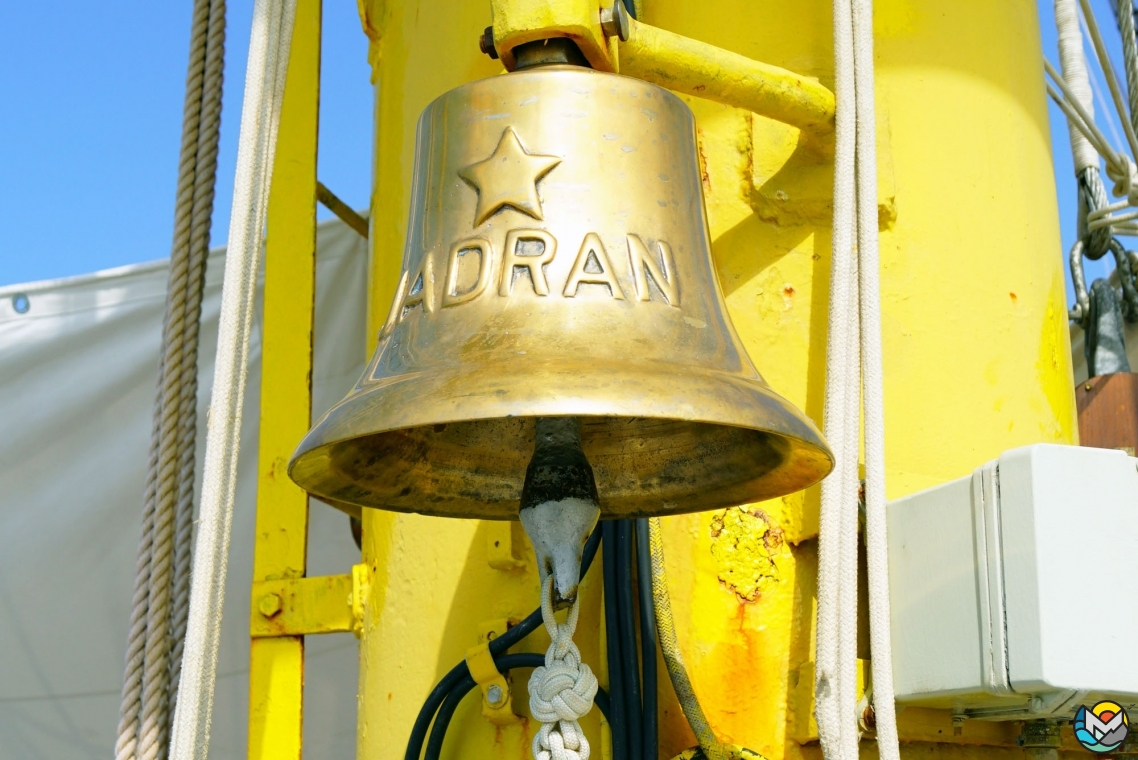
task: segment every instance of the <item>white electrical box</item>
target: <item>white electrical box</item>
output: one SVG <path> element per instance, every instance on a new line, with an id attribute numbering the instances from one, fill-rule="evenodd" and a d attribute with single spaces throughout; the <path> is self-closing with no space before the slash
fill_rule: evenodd
<path id="1" fill-rule="evenodd" d="M 1054 445 L 1036 445 L 1009 451 L 966 477 L 889 503 L 887 511 L 894 681 L 897 703 L 951 709 L 961 716 L 992 719 L 1069 717 L 1082 705 L 1110 697 L 1130 709 L 1138 705 L 1138 460 L 1121 451 Z"/>

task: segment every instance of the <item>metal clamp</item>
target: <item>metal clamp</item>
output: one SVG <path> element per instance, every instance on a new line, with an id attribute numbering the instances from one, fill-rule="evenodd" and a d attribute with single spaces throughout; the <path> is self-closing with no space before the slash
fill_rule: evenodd
<path id="1" fill-rule="evenodd" d="M 497 726 L 517 725 L 523 719 L 514 713 L 512 702 L 512 693 L 509 679 L 499 672 L 489 648 L 490 641 L 508 629 L 509 621 L 503 619 L 492 621 L 482 626 L 483 631 L 478 645 L 469 649 L 466 655 L 466 662 L 472 678 L 482 691 L 482 714 L 488 721 Z"/>
<path id="2" fill-rule="evenodd" d="M 500 58 L 508 71 L 518 66 L 513 50 L 534 41 L 567 38 L 574 43 L 592 68 L 635 77 L 669 89 L 743 109 L 816 133 L 832 133 L 836 96 L 817 80 L 631 19 L 621 0 L 610 9 L 598 10 L 594 0 L 563 0 L 557 3 L 534 3 L 529 0 L 492 0 L 493 25 L 480 35 L 481 51 Z"/>

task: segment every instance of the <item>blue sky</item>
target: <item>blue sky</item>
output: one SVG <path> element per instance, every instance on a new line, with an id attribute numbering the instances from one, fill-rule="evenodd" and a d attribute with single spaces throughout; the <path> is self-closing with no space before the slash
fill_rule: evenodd
<path id="1" fill-rule="evenodd" d="M 39 2 L 0 2 L 0 101 L 4 106 L 0 122 L 0 285 L 73 275 L 167 256 L 170 243 L 189 26 L 190 1 L 107 0 L 96 5 L 69 0 L 57 0 L 49 14 Z M 353 207 L 366 208 L 370 178 L 371 92 L 364 39 L 352 0 L 325 0 L 325 45 L 323 53 L 319 177 Z M 227 230 L 252 0 L 230 0 L 220 171 L 212 241 L 223 244 Z M 1064 252 L 1073 241 L 1076 196 L 1066 122 L 1052 104 L 1051 124 Z M 1122 72 L 1121 49 L 1108 0 L 1091 0 L 1118 69 Z M 1057 61 L 1052 0 L 1038 0 L 1045 55 Z M 1122 133 L 1112 112 L 1095 103 L 1106 136 Z M 1107 260 L 1088 263 L 1088 281 L 1106 272 Z M 1040 254 L 1066 256 L 1062 250 Z M 1100 91 L 1109 98 L 1100 76 Z"/>
<path id="2" fill-rule="evenodd" d="M 109 0 L 99 3 L 62 0 L 49 4 L 12 0 L 0 3 L 0 237 L 0 285 L 73 275 L 169 256 L 187 60 L 191 2 L 187 0 Z M 324 39 L 323 57 L 319 176 L 326 185 L 355 208 L 367 207 L 370 179 L 372 97 L 365 39 L 353 0 L 325 0 Z M 227 234 L 253 0 L 228 0 L 228 27 L 219 177 L 212 235 L 213 245 L 223 244 Z"/>

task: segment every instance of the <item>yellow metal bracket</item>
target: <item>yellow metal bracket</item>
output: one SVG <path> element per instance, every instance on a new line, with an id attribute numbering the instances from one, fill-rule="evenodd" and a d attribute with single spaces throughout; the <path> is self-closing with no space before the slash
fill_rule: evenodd
<path id="1" fill-rule="evenodd" d="M 518 549 L 524 550 L 524 546 L 519 546 L 520 542 L 515 540 L 515 530 L 521 526 L 515 521 L 486 521 L 487 547 L 487 561 L 491 568 L 504 571 L 518 570 L 526 567 L 526 562 L 519 557 Z"/>
<path id="2" fill-rule="evenodd" d="M 510 622 L 504 619 L 483 623 L 480 644 L 468 650 L 466 660 L 471 676 L 483 693 L 482 713 L 487 720 L 497 726 L 515 725 L 522 722 L 522 718 L 514 713 L 510 680 L 499 671 L 489 650 L 489 642 L 507 630 Z"/>
<path id="3" fill-rule="evenodd" d="M 492 0 L 493 33 L 495 49 L 508 70 L 513 70 L 516 64 L 513 49 L 527 43 L 550 38 L 568 38 L 575 42 L 593 69 L 612 72 L 616 70 L 601 24 L 600 12 L 596 0 L 560 0 L 556 2 L 535 2 L 531 0 Z"/>
<path id="4" fill-rule="evenodd" d="M 253 582 L 252 590 L 253 606 L 250 625 L 250 635 L 254 638 L 263 638 L 344 632 L 359 632 L 362 627 L 363 608 L 366 601 L 366 566 L 356 564 L 350 575 L 343 575 L 273 580 Z"/>
<path id="5" fill-rule="evenodd" d="M 835 95 L 816 80 L 692 39 L 628 18 L 629 35 L 620 45 L 620 73 L 642 79 L 669 89 L 751 111 L 805 130 L 821 132 L 832 130 L 835 106 Z"/>
<path id="6" fill-rule="evenodd" d="M 514 48 L 526 43 L 550 38 L 568 38 L 575 42 L 594 69 L 629 75 L 680 92 L 745 109 L 811 132 L 827 133 L 833 129 L 835 94 L 814 79 L 631 19 L 620 0 L 611 8 L 599 9 L 596 0 L 565 0 L 555 3 L 540 3 L 529 0 L 492 0 L 494 47 L 508 71 L 515 68 Z"/>

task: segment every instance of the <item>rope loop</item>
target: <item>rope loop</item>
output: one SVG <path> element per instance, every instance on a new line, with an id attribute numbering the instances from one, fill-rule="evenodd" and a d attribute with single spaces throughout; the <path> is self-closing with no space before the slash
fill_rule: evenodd
<path id="1" fill-rule="evenodd" d="M 1127 199 L 1128 203 L 1132 205 L 1138 205 L 1138 166 L 1127 156 L 1120 153 L 1118 157 L 1122 165 L 1114 161 L 1106 161 L 1106 174 L 1114 182 L 1111 192 L 1114 197 Z"/>
<path id="2" fill-rule="evenodd" d="M 1083 255 L 1090 260 L 1098 260 L 1110 250 L 1112 232 L 1109 226 L 1103 227 L 1093 230 L 1089 229 L 1088 216 L 1110 204 L 1098 167 L 1089 167 L 1078 174 L 1078 236 L 1084 243 Z"/>
<path id="3" fill-rule="evenodd" d="M 577 721 L 591 711 L 599 683 L 588 665 L 583 662 L 578 648 L 572 640 L 579 617 L 579 599 L 573 602 L 568 612 L 565 623 L 559 623 L 554 616 L 552 600 L 552 575 L 543 584 L 541 607 L 544 624 L 552 640 L 545 654 L 545 665 L 534 670 L 529 680 L 530 710 L 533 718 L 544 724 L 533 740 L 532 750 L 535 760 L 589 760 L 590 745 Z"/>

